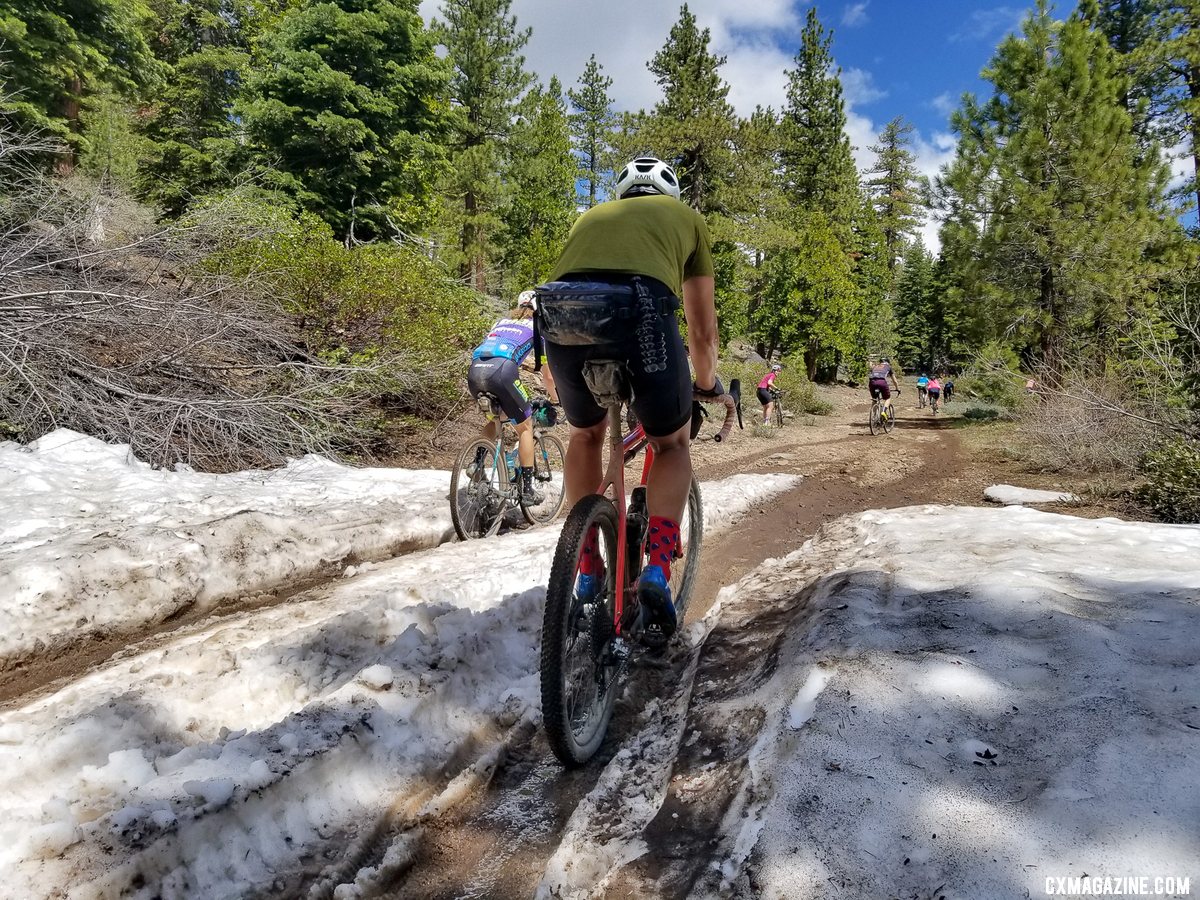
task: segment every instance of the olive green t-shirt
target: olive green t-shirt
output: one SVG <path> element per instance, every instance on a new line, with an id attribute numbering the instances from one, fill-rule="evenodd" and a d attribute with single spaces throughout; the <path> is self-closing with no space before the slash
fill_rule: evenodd
<path id="1" fill-rule="evenodd" d="M 645 195 L 605 202 L 590 209 L 576 220 L 550 279 L 556 280 L 571 272 L 608 272 L 650 276 L 670 287 L 676 297 L 682 297 L 682 283 L 692 276 L 710 276 L 714 274 L 709 233 L 703 217 L 684 203 L 666 195 Z"/>

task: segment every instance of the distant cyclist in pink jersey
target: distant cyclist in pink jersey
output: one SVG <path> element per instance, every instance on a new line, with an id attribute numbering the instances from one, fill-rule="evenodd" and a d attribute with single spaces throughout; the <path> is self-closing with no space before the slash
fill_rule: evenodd
<path id="1" fill-rule="evenodd" d="M 782 367 L 778 364 L 773 364 L 770 370 L 758 384 L 757 396 L 763 407 L 763 426 L 769 426 L 774 404 L 774 399 L 771 392 L 778 374 Z"/>
<path id="2" fill-rule="evenodd" d="M 934 413 L 937 413 L 942 390 L 941 384 L 938 378 L 935 376 L 928 381 L 927 389 L 931 407 Z"/>

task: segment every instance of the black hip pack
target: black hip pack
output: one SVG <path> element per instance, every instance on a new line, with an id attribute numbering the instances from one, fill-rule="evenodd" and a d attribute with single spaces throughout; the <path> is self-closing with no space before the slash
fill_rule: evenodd
<path id="1" fill-rule="evenodd" d="M 632 276 L 628 282 L 590 281 L 556 281 L 536 287 L 537 307 L 534 319 L 536 345 L 543 340 L 563 346 L 573 346 L 622 343 L 633 338 L 640 325 L 661 316 L 672 313 L 679 308 L 679 300 L 672 296 L 655 296 L 639 276 Z"/>

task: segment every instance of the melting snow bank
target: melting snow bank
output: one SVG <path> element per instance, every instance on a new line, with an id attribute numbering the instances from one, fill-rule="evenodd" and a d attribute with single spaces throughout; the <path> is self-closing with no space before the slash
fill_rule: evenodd
<path id="1" fill-rule="evenodd" d="M 154 469 L 133 457 L 127 445 L 112 445 L 66 430 L 58 430 L 25 447 L 9 442 L 0 443 L 0 507 L 8 511 L 0 525 L 0 666 L 22 659 L 50 644 L 126 631 L 163 620 L 194 605 L 204 608 L 220 600 L 300 581 L 350 557 L 368 559 L 436 545 L 450 535 L 447 472 L 348 467 L 309 455 L 281 469 L 220 475 Z"/>
<path id="2" fill-rule="evenodd" d="M 136 897 L 180 898 L 288 894 L 322 877 L 323 850 L 360 839 L 384 818 L 415 822 L 457 791 L 455 775 L 472 761 L 486 761 L 498 743 L 525 732 L 538 715 L 538 653 L 544 586 L 558 530 L 549 527 L 468 544 L 450 544 L 380 564 L 369 572 L 293 598 L 288 604 L 237 614 L 177 635 L 168 646 L 121 659 L 46 698 L 0 716 L 0 878 L 11 896 Z M 741 475 L 703 486 L 706 530 L 713 535 L 752 505 L 797 484 L 795 476 Z"/>
<path id="3" fill-rule="evenodd" d="M 844 897 L 1042 897 L 1051 878 L 1189 878 L 1192 891 L 1200 884 L 1200 663 L 1200 528 L 1088 520 L 1023 509 L 920 507 L 859 515 L 827 526 L 799 552 L 765 566 L 722 594 L 714 628 L 701 653 L 684 738 L 662 809 L 637 839 L 650 847 L 646 858 L 626 867 L 624 893 L 640 896 L 730 894 L 743 897 L 814 898 Z M 606 859 L 623 860 L 638 854 L 605 847 Z M 1184 881 L 1158 889 L 1184 895 Z"/>
<path id="4" fill-rule="evenodd" d="M 1016 487 L 1011 485 L 992 485 L 985 489 L 984 496 L 985 500 L 1006 505 L 1042 504 L 1047 503 L 1068 503 L 1077 502 L 1081 499 L 1075 494 L 1064 492 L 1057 492 Z"/>

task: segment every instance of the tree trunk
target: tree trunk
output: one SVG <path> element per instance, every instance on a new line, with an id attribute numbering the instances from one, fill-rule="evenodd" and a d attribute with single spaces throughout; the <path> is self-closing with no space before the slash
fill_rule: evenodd
<path id="1" fill-rule="evenodd" d="M 1190 116 L 1190 130 L 1192 141 L 1192 151 L 1194 170 L 1195 188 L 1197 203 L 1197 209 L 1200 210 L 1200 114 L 1193 112 Z M 1194 64 L 1188 67 L 1187 81 L 1190 99 L 1194 102 L 1200 99 L 1200 64 Z"/>
<path id="2" fill-rule="evenodd" d="M 1061 343 L 1060 312 L 1056 295 L 1053 269 L 1048 265 L 1043 267 L 1040 280 L 1040 307 L 1048 316 L 1049 322 L 1043 329 L 1040 340 L 1042 360 L 1052 382 L 1057 382 L 1062 363 L 1061 356 Z"/>

